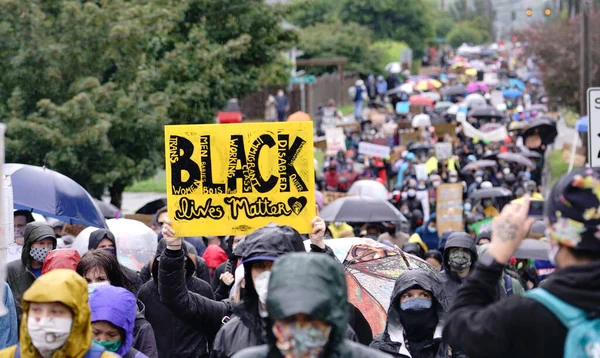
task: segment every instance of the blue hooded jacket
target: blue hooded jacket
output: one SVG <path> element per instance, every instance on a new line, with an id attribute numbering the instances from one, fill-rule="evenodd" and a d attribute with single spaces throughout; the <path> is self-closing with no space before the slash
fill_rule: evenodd
<path id="1" fill-rule="evenodd" d="M 5 315 L 0 317 L 0 350 L 18 344 L 18 330 L 17 317 L 15 305 L 12 292 L 8 284 L 4 282 L 4 305 L 8 311 Z"/>
<path id="2" fill-rule="evenodd" d="M 427 245 L 428 249 L 437 249 L 439 245 L 440 241 L 437 230 L 432 232 L 429 228 L 429 223 L 437 218 L 434 212 L 430 216 L 428 221 L 422 226 L 417 229 L 416 232 L 421 238 L 423 242 Z"/>
<path id="3" fill-rule="evenodd" d="M 133 333 L 136 315 L 136 310 L 137 304 L 135 296 L 130 292 L 124 288 L 112 286 L 102 286 L 95 289 L 90 296 L 89 303 L 92 313 L 91 321 L 106 321 L 119 328 L 125 332 L 125 336 L 121 346 L 115 353 L 122 357 L 126 355 L 133 346 Z M 139 352 L 134 356 L 137 358 L 147 357 Z"/>

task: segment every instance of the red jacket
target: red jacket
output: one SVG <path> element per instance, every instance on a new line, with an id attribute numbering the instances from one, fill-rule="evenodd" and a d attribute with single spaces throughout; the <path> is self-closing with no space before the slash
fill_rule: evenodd
<path id="1" fill-rule="evenodd" d="M 68 269 L 75 270 L 80 260 L 80 256 L 77 250 L 73 249 L 57 249 L 49 252 L 44 262 L 42 269 L 42 275 L 52 270 L 57 269 Z"/>

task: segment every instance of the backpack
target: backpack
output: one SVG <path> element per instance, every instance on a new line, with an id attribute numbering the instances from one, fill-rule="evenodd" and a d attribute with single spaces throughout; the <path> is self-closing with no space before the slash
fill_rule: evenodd
<path id="1" fill-rule="evenodd" d="M 101 346 L 94 343 L 92 343 L 92 345 L 83 358 L 101 358 L 102 354 L 107 350 L 105 348 Z M 20 344 L 17 344 L 17 348 L 15 354 L 14 353 L 14 358 L 21 358 L 20 351 Z"/>
<path id="2" fill-rule="evenodd" d="M 596 315 L 592 315 L 561 300 L 544 289 L 538 288 L 526 292 L 525 296 L 535 300 L 544 306 L 554 314 L 565 326 L 568 330 L 564 347 L 564 357 L 567 358 L 596 358 L 600 357 L 600 317 Z"/>

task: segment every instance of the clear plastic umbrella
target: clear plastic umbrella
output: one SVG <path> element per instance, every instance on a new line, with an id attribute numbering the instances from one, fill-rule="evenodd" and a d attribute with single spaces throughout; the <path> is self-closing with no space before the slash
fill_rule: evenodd
<path id="1" fill-rule="evenodd" d="M 355 195 L 385 200 L 389 200 L 389 193 L 385 186 L 379 182 L 372 180 L 359 180 L 354 182 L 348 191 L 348 195 Z"/>
<path id="2" fill-rule="evenodd" d="M 119 262 L 123 265 L 133 270 L 138 271 L 155 256 L 157 245 L 157 234 L 150 228 L 141 222 L 136 220 L 126 219 L 109 219 L 107 222 L 108 229 L 115 235 L 117 243 L 116 248 Z M 88 251 L 89 235 L 98 228 L 88 227 L 79 234 L 73 243 L 72 247 L 78 251 L 80 255 L 84 255 Z"/>
<path id="3" fill-rule="evenodd" d="M 431 120 L 429 115 L 425 114 L 417 114 L 412 120 L 412 125 L 414 128 L 423 127 L 427 127 L 431 126 Z"/>

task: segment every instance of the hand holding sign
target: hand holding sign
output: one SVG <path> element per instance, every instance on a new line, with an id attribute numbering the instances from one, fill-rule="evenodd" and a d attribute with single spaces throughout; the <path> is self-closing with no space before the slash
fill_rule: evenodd
<path id="1" fill-rule="evenodd" d="M 175 237 L 175 232 L 171 226 L 172 222 L 167 218 L 166 218 L 162 227 L 162 231 L 163 237 L 166 243 L 167 249 L 172 250 L 181 250 L 183 242 L 182 238 Z"/>
<path id="2" fill-rule="evenodd" d="M 312 220 L 311 224 L 313 228 L 312 232 L 309 236 L 312 244 L 317 246 L 322 249 L 325 249 L 324 237 L 326 229 L 325 223 L 323 219 L 319 217 L 319 209 L 316 205 L 316 212 L 317 216 Z"/>

